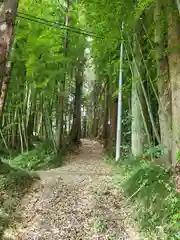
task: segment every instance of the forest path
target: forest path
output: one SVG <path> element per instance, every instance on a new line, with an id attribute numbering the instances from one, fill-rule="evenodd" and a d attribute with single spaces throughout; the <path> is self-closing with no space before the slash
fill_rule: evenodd
<path id="1" fill-rule="evenodd" d="M 75 240 L 126 240 L 136 240 L 140 239 L 134 227 L 129 224 L 128 210 L 122 208 L 121 204 L 124 200 L 120 191 L 112 182 L 114 168 L 106 164 L 103 160 L 104 156 L 103 151 L 99 143 L 95 141 L 83 140 L 82 146 L 77 154 L 70 155 L 65 165 L 57 169 L 46 171 L 39 171 L 38 173 L 41 179 L 31 190 L 31 192 L 24 197 L 20 204 L 19 211 L 22 218 L 19 224 L 17 224 L 16 237 L 13 239 L 24 240 L 29 240 L 33 239 L 42 240 L 66 240 L 70 239 Z"/>

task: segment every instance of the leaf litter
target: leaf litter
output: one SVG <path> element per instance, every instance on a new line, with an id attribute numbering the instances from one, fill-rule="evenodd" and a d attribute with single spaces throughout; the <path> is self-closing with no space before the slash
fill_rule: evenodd
<path id="1" fill-rule="evenodd" d="M 23 198 L 17 211 L 21 212 L 21 222 L 16 223 L 16 229 L 14 232 L 15 239 L 20 240 L 62 240 L 134 240 L 141 240 L 135 224 L 130 220 L 128 207 L 124 210 L 120 203 L 124 201 L 121 191 L 113 184 L 113 167 L 108 165 L 103 160 L 104 154 L 100 144 L 94 141 L 87 140 L 83 140 L 83 144 L 78 154 L 71 154 L 68 158 L 65 165 L 60 168 L 47 171 L 38 171 L 41 180 L 33 185 L 30 193 Z"/>

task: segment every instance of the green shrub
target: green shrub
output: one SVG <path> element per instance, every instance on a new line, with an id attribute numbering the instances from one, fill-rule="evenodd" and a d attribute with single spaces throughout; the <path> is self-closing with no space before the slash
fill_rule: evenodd
<path id="1" fill-rule="evenodd" d="M 55 153 L 48 144 L 45 143 L 37 145 L 33 150 L 32 150 L 19 155 L 14 158 L 10 160 L 10 164 L 15 167 L 17 167 L 28 170 L 44 170 L 52 168 L 55 168 L 61 165 L 62 163 L 62 158 L 61 156 L 57 158 L 56 154 Z"/>
<path id="2" fill-rule="evenodd" d="M 163 231 L 163 237 L 157 238 L 158 239 L 169 239 L 176 240 L 180 239 L 180 194 L 176 192 L 175 187 L 171 173 L 149 161 L 131 160 L 125 159 L 120 162 L 118 166 L 121 175 L 123 172 L 123 179 L 122 177 L 117 181 L 123 188 L 128 197 L 130 197 L 134 204 L 137 208 L 137 215 L 135 216 L 144 230 L 149 233 L 152 233 L 161 230 L 161 235 Z"/>

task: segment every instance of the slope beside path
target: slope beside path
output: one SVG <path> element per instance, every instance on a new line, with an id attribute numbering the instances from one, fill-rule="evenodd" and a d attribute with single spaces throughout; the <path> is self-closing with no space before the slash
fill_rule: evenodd
<path id="1" fill-rule="evenodd" d="M 138 234 L 131 222 L 129 209 L 123 209 L 121 204 L 124 199 L 119 189 L 113 184 L 113 167 L 108 165 L 103 161 L 104 155 L 100 144 L 94 141 L 84 140 L 82 146 L 77 154 L 74 153 L 68 157 L 66 164 L 60 168 L 52 170 L 38 172 L 41 180 L 34 185 L 31 190 L 22 200 L 18 209 L 21 215 L 21 221 L 17 224 L 14 239 L 23 240 L 29 240 L 33 239 L 42 240 L 66 240 L 70 239 L 75 240 L 116 240 L 120 239 L 125 240 L 140 240 Z"/>

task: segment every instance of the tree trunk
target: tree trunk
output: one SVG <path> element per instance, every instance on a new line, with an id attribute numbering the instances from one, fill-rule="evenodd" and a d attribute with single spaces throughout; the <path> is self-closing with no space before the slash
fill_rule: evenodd
<path id="1" fill-rule="evenodd" d="M 108 140 L 109 126 L 108 122 L 109 120 L 109 80 L 110 82 L 109 77 L 107 77 L 106 82 L 107 80 L 105 93 L 104 104 L 104 113 L 103 124 L 102 137 L 104 148 L 106 148 L 108 144 Z"/>
<path id="2" fill-rule="evenodd" d="M 82 129 L 82 138 L 86 138 L 87 136 L 87 118 L 85 115 L 83 118 L 82 126 L 83 124 Z"/>
<path id="3" fill-rule="evenodd" d="M 174 5 L 173 1 L 169 0 L 169 6 L 168 11 L 169 9 L 168 18 L 168 45 L 169 51 L 168 55 L 169 65 L 169 70 L 171 86 L 172 102 L 172 165 L 175 166 L 176 164 L 176 158 L 180 148 L 180 108 L 179 110 L 180 102 L 180 47 L 179 49 L 180 43 L 180 19 L 179 14 L 177 10 Z"/>
<path id="4" fill-rule="evenodd" d="M 93 92 L 93 112 L 92 127 L 92 135 L 95 139 L 97 137 L 98 133 L 98 126 L 99 122 L 98 115 L 98 102 L 100 95 L 101 86 L 99 82 L 99 80 L 96 80 L 94 85 Z"/>
<path id="5" fill-rule="evenodd" d="M 163 33 L 165 30 L 162 23 L 163 19 L 164 16 L 162 15 L 163 11 L 162 10 L 162 6 L 159 0 L 156 3 L 154 18 L 155 22 L 155 35 L 156 55 L 157 83 L 159 95 L 159 118 L 161 141 L 161 145 L 165 148 L 163 152 L 163 164 L 168 168 L 170 167 L 171 163 L 171 143 L 172 125 L 171 92 L 169 74 L 168 64 L 168 60 L 166 56 L 164 56 L 166 38 L 164 41 Z"/>
<path id="6" fill-rule="evenodd" d="M 116 88 L 115 87 L 113 84 L 113 79 L 111 78 L 109 82 L 109 92 L 108 99 L 109 117 L 110 123 L 109 127 L 108 142 L 108 153 L 112 156 L 114 157 L 115 151 L 116 136 L 117 122 L 117 107 L 118 99 L 113 99 L 113 94 Z"/>
<path id="7" fill-rule="evenodd" d="M 33 136 L 33 132 L 34 128 L 35 120 L 36 104 L 36 95 L 32 100 L 32 104 L 29 117 L 27 127 L 27 137 L 28 145 L 28 149 L 31 149 L 32 145 L 31 147 L 31 140 Z"/>
<path id="8" fill-rule="evenodd" d="M 117 99 L 116 99 L 111 100 L 110 109 L 110 129 L 109 140 L 108 145 L 109 153 L 112 153 L 114 157 L 115 150 L 114 152 L 114 149 L 116 140 L 116 136 L 117 122 Z"/>
<path id="9" fill-rule="evenodd" d="M 11 69 L 10 62 L 8 62 L 8 56 L 9 50 L 11 46 L 11 42 L 13 34 L 13 27 L 15 20 L 17 10 L 18 6 L 18 0 L 7 0 L 2 4 L 0 12 L 0 117 L 2 117 L 4 107 L 8 88 L 8 78 L 10 70 Z"/>
<path id="10" fill-rule="evenodd" d="M 74 105 L 73 120 L 72 127 L 70 133 L 70 145 L 73 144 L 77 145 L 80 144 L 81 130 L 81 105 L 82 95 L 83 77 L 83 70 L 82 66 L 81 66 L 77 68 L 75 72 L 75 96 Z"/>
<path id="11" fill-rule="evenodd" d="M 64 99 L 65 85 L 67 72 L 66 71 L 66 64 L 65 62 L 64 71 L 64 75 L 63 79 L 61 83 L 60 89 L 59 104 L 58 119 L 59 119 L 57 128 L 57 132 L 56 147 L 58 151 L 58 153 L 63 144 L 63 139 L 64 121 Z M 68 30 L 65 31 L 64 44 L 64 54 L 65 58 L 67 56 L 68 46 Z M 70 5 L 70 1 L 68 0 L 67 1 L 66 15 L 65 26 L 68 26 L 70 23 L 69 11 Z"/>
<path id="12" fill-rule="evenodd" d="M 143 112 L 143 93 L 142 89 L 140 76 L 139 71 L 141 62 L 139 58 L 139 52 L 137 48 L 137 45 L 134 41 L 134 50 L 135 56 L 133 61 L 132 74 L 133 74 L 132 79 L 132 88 L 131 103 L 132 115 L 131 136 L 131 148 L 133 156 L 138 157 L 142 155 L 144 150 L 144 142 L 145 136 Z"/>

